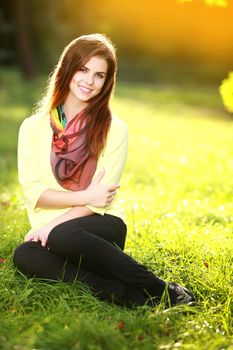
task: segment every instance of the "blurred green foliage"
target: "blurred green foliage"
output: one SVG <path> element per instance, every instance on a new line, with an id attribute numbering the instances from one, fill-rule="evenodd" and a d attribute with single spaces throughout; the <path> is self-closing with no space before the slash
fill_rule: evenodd
<path id="1" fill-rule="evenodd" d="M 223 102 L 225 107 L 229 112 L 233 112 L 233 72 L 230 72 L 227 78 L 223 80 L 221 85 L 220 86 L 219 90 L 222 97 Z"/>
<path id="2" fill-rule="evenodd" d="M 22 42 L 26 41 L 31 50 L 32 62 L 39 72 L 43 71 L 47 73 L 53 68 L 65 45 L 71 40 L 80 35 L 95 32 L 107 33 L 118 47 L 118 56 L 122 59 L 131 58 L 130 65 L 139 64 L 143 60 L 154 60 L 162 62 L 165 60 L 168 64 L 176 63 L 181 66 L 184 62 L 188 65 L 213 63 L 215 60 L 216 66 L 231 65 L 231 55 L 224 40 L 221 40 L 221 35 L 231 32 L 230 27 L 230 8 L 223 13 L 218 8 L 216 13 L 206 10 L 207 6 L 177 6 L 177 0 L 167 0 L 167 4 L 163 1 L 145 0 L 142 8 L 140 1 L 122 0 L 117 3 L 101 0 L 97 1 L 91 0 L 69 0 L 65 1 L 45 0 L 37 0 L 33 1 L 27 0 L 14 1 L 2 0 L 0 8 L 0 63 L 18 66 L 20 61 L 19 46 L 22 52 Z M 213 22 L 220 20 L 221 32 L 220 38 Z M 219 0 L 215 0 L 215 4 L 220 4 Z M 231 33 L 228 38 L 230 46 Z"/>

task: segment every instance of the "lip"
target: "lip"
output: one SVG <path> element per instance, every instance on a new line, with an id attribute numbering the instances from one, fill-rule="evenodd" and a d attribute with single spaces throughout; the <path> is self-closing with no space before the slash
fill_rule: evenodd
<path id="1" fill-rule="evenodd" d="M 93 91 L 93 90 L 81 85 L 78 85 L 79 88 L 82 93 L 87 94 L 88 94 Z"/>

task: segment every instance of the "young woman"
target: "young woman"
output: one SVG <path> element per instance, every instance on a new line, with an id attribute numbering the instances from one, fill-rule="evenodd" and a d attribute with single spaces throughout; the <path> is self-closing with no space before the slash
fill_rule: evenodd
<path id="1" fill-rule="evenodd" d="M 147 304 L 152 305 L 160 301 L 166 289 L 171 305 L 193 301 L 193 295 L 185 288 L 173 283 L 166 283 L 123 252 L 127 230 L 123 213 L 117 198 L 120 178 L 125 164 L 127 153 L 127 127 L 124 122 L 110 111 L 109 102 L 115 85 L 116 67 L 116 58 L 114 46 L 108 38 L 101 34 L 83 35 L 72 41 L 64 50 L 58 63 L 49 80 L 46 93 L 36 114 L 24 120 L 20 128 L 18 144 L 18 167 L 19 179 L 26 199 L 28 216 L 32 227 L 25 238 L 25 242 L 16 249 L 13 259 L 16 266 L 25 276 L 46 279 L 54 281 L 60 280 L 67 282 L 81 281 L 90 287 L 94 294 L 103 300 L 112 301 L 129 307 Z"/>

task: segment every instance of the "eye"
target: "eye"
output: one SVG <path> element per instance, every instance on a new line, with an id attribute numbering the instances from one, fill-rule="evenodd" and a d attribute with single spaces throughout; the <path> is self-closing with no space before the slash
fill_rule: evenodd
<path id="1" fill-rule="evenodd" d="M 87 68 L 83 67 L 82 66 L 79 70 L 83 72 L 87 72 Z"/>
<path id="2" fill-rule="evenodd" d="M 104 77 L 101 73 L 97 73 L 97 77 L 101 79 L 105 78 Z"/>

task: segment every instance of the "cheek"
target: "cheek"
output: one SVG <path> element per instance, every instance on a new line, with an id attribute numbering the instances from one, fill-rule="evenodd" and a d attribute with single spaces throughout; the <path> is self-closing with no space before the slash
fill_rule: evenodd
<path id="1" fill-rule="evenodd" d="M 83 75 L 79 72 L 78 72 L 74 74 L 72 78 L 71 82 L 76 83 L 82 78 L 81 75 Z"/>
<path id="2" fill-rule="evenodd" d="M 77 84 L 76 84 L 74 79 L 72 77 L 71 83 L 70 81 L 69 89 L 70 91 L 74 91 L 75 89 Z"/>
<path id="3" fill-rule="evenodd" d="M 74 75 L 71 80 L 70 83 L 69 89 L 72 90 L 76 90 L 77 86 L 79 83 L 81 79 L 80 74 L 81 73 L 78 73 L 74 74 Z"/>
<path id="4" fill-rule="evenodd" d="M 104 85 L 105 81 L 99 80 L 97 83 L 97 85 L 99 89 L 100 91 Z"/>

